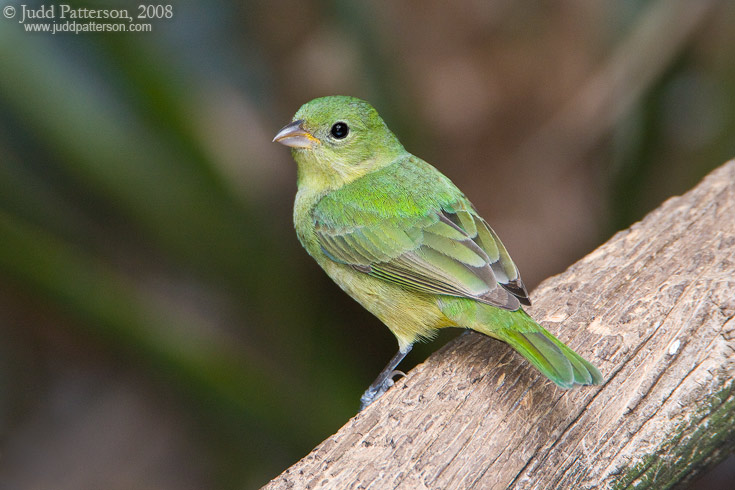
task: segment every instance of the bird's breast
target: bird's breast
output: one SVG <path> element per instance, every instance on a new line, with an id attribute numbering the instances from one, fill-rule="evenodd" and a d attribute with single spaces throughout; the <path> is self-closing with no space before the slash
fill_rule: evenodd
<path id="1" fill-rule="evenodd" d="M 322 254 L 315 231 L 315 225 L 312 215 L 312 211 L 323 195 L 305 188 L 300 187 L 297 193 L 294 204 L 294 227 L 298 238 L 301 244 L 311 256 L 321 264 L 320 258 Z"/>

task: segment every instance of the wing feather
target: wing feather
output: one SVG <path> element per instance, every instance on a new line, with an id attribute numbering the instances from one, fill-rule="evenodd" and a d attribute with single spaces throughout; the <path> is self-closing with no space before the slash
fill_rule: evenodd
<path id="1" fill-rule="evenodd" d="M 527 292 L 516 267 L 497 235 L 477 213 L 469 202 L 449 180 L 427 164 L 413 158 L 401 165 L 395 164 L 373 174 L 368 175 L 326 196 L 313 208 L 314 229 L 321 248 L 330 260 L 352 266 L 357 270 L 408 289 L 426 293 L 468 297 L 509 310 L 517 310 L 521 303 L 530 305 Z"/>

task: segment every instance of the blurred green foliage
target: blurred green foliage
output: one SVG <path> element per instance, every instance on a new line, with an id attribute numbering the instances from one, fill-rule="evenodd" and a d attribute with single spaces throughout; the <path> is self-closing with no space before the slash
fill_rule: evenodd
<path id="1" fill-rule="evenodd" d="M 310 98 L 335 92 L 371 99 L 409 149 L 437 165 L 461 186 L 503 237 L 531 285 L 563 267 L 673 194 L 685 191 L 710 170 L 735 154 L 735 40 L 728 23 L 735 17 L 732 6 L 716 3 L 636 100 L 592 146 L 551 160 L 545 152 L 519 161 L 517 149 L 577 91 L 649 9 L 632 3 L 569 2 L 558 13 L 533 2 L 467 3 L 468 13 L 416 2 L 387 6 L 377 2 L 274 2 L 176 4 L 173 19 L 153 21 L 153 33 L 55 35 L 25 32 L 17 22 L 0 18 L 0 308 L 0 430 L 10 441 L 1 452 L 22 455 L 17 440 L 33 445 L 34 411 L 74 369 L 101 372 L 103 380 L 123 379 L 135 393 L 180 421 L 197 464 L 192 466 L 200 485 L 232 489 L 262 484 L 339 428 L 357 409 L 359 395 L 393 353 L 395 345 L 387 330 L 336 290 L 299 247 L 291 227 L 290 207 L 295 189 L 295 171 L 286 150 L 270 146 L 270 137 Z M 579 234 L 562 232 L 540 251 L 531 231 L 547 236 L 560 225 L 534 213 L 546 207 Z M 411 354 L 414 363 L 439 346 L 435 342 Z M 24 482 L 22 469 L 14 470 L 12 482 Z M 544 264 L 529 274 L 523 263 Z M 83 401 L 70 398 L 81 417 Z M 551 71 L 541 59 L 555 55 Z M 545 181 L 551 173 L 564 184 Z M 570 199 L 566 185 L 579 191 Z M 103 420 L 95 430 L 108 430 Z"/>

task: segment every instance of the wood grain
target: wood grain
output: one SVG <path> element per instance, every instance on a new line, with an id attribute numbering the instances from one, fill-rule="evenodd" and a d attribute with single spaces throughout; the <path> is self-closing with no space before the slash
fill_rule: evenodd
<path id="1" fill-rule="evenodd" d="M 560 275 L 545 280 L 532 295 L 534 306 L 527 310 L 549 330 L 600 368 L 606 380 L 604 386 L 559 390 L 506 345 L 474 333 L 462 335 L 415 368 L 380 399 L 265 487 L 269 489 L 332 488 L 530 489 L 661 488 L 690 480 L 701 470 L 725 457 L 735 446 L 735 391 L 732 380 L 735 373 L 735 160 L 714 171 L 686 195 L 670 199 L 631 228 L 621 232 Z"/>

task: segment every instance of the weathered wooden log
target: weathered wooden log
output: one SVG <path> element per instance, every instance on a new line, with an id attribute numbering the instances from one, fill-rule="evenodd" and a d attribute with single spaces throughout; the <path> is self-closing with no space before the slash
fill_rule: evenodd
<path id="1" fill-rule="evenodd" d="M 688 194 L 670 199 L 638 223 L 621 232 L 560 275 L 547 279 L 533 292 L 530 313 L 554 334 L 600 368 L 606 380 L 605 385 L 564 391 L 555 387 L 506 345 L 474 333 L 458 337 L 413 370 L 381 398 L 265 487 L 269 489 L 312 488 L 395 488 L 530 489 L 665 488 L 690 480 L 705 468 L 723 459 L 735 446 L 735 160 L 713 172 Z"/>

